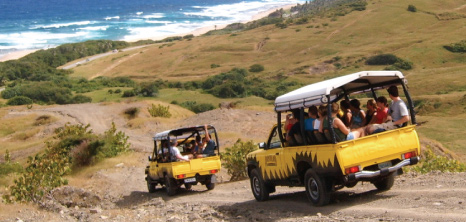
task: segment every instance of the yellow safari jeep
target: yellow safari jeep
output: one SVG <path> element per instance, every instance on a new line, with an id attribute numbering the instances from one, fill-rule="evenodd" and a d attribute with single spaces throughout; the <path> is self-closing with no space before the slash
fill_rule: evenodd
<path id="1" fill-rule="evenodd" d="M 364 71 L 320 82 L 306 86 L 275 98 L 275 110 L 277 114 L 277 123 L 272 129 L 267 142 L 259 144 L 260 149 L 247 154 L 247 168 L 250 179 L 252 192 L 257 201 L 263 201 L 269 199 L 269 194 L 275 192 L 275 186 L 305 186 L 306 194 L 313 205 L 320 206 L 328 204 L 331 199 L 331 193 L 345 187 L 353 187 L 360 181 L 368 181 L 374 184 L 378 190 L 389 190 L 394 183 L 395 176 L 402 174 L 402 167 L 415 164 L 419 161 L 420 147 L 418 136 L 415 129 L 416 120 L 412 101 L 409 95 L 405 79 L 402 73 L 397 71 Z M 356 139 L 339 141 L 333 127 L 328 127 L 326 132 L 305 130 L 304 121 L 299 121 L 300 132 L 296 143 L 292 146 L 287 142 L 283 124 L 282 115 L 289 111 L 293 111 L 299 113 L 300 120 L 304 120 L 307 115 L 305 108 L 327 104 L 327 113 L 331 113 L 331 104 L 343 99 L 347 100 L 356 95 L 359 100 L 375 99 L 379 96 L 387 96 L 386 89 L 391 86 L 401 88 L 405 96 L 403 100 L 407 101 L 408 118 L 412 121 L 392 129 L 367 135 Z M 327 118 L 328 126 L 332 126 L 332 118 Z"/>
<path id="2" fill-rule="evenodd" d="M 175 129 L 157 133 L 154 138 L 154 147 L 152 155 L 148 157 L 149 163 L 145 170 L 147 185 L 149 192 L 156 192 L 156 185 L 165 186 L 167 194 L 170 196 L 176 194 L 178 188 L 182 185 L 187 189 L 191 189 L 191 186 L 199 183 L 206 186 L 208 190 L 214 189 L 216 181 L 216 175 L 220 170 L 221 166 L 217 133 L 214 127 L 210 125 L 198 126 Z M 202 148 L 201 141 L 208 137 L 212 146 L 212 152 L 207 153 L 200 150 L 195 150 L 197 146 Z M 177 153 L 187 160 L 178 159 L 175 154 Z"/>

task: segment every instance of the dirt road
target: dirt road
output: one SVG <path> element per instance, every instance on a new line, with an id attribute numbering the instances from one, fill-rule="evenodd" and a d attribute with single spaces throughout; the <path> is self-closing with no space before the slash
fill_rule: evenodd
<path id="1" fill-rule="evenodd" d="M 56 189 L 41 206 L 16 204 L 12 205 L 0 204 L 0 221 L 229 221 L 456 221 L 466 221 L 466 173 L 432 173 L 425 175 L 409 173 L 398 177 L 393 188 L 386 192 L 377 192 L 374 186 L 369 183 L 360 184 L 350 189 L 345 188 L 335 193 L 333 201 L 326 207 L 312 207 L 306 198 L 303 187 L 277 187 L 277 192 L 272 194 L 271 199 L 265 202 L 256 202 L 251 192 L 249 181 L 229 182 L 224 169 L 219 175 L 219 182 L 214 190 L 208 191 L 201 185 L 193 186 L 192 191 L 181 188 L 176 196 L 170 197 L 166 195 L 164 188 L 158 186 L 156 193 L 148 194 L 144 177 L 144 170 L 150 150 L 150 139 L 154 132 L 182 125 L 194 125 L 208 123 L 215 125 L 224 135 L 235 134 L 222 144 L 231 145 L 236 137 L 258 140 L 265 140 L 269 129 L 276 119 L 274 112 L 262 112 L 234 109 L 216 110 L 184 118 L 172 123 L 153 121 L 147 126 L 129 127 L 130 123 L 121 113 L 128 107 L 141 107 L 141 111 L 148 104 L 137 102 L 128 104 L 86 104 L 49 107 L 19 108 L 9 108 L 8 114 L 4 118 L 35 113 L 39 115 L 51 115 L 59 119 L 47 127 L 54 128 L 67 122 L 90 124 L 95 132 L 101 133 L 110 127 L 112 121 L 129 136 L 135 151 L 125 160 L 92 173 L 70 177 L 70 186 Z M 51 133 L 53 130 L 45 128 L 39 134 Z M 141 116 L 147 115 L 142 112 Z"/>

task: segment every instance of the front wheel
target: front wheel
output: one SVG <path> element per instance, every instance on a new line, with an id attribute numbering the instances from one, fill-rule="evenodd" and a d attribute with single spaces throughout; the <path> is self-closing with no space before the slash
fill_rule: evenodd
<path id="1" fill-rule="evenodd" d="M 260 175 L 258 170 L 257 169 L 253 169 L 251 172 L 250 176 L 250 180 L 252 192 L 254 196 L 257 201 L 265 201 L 269 199 L 269 195 L 270 193 L 268 188 Z"/>
<path id="2" fill-rule="evenodd" d="M 329 203 L 330 201 L 330 193 L 325 179 L 320 177 L 316 174 L 316 172 L 311 169 L 307 170 L 307 171 L 305 175 L 305 181 L 306 195 L 313 205 L 318 206 L 323 206 Z"/>
<path id="3" fill-rule="evenodd" d="M 153 193 L 156 192 L 156 187 L 157 183 L 152 183 L 150 178 L 148 177 L 146 178 L 147 184 L 147 185 L 149 193 Z"/>
<path id="4" fill-rule="evenodd" d="M 209 182 L 208 181 L 205 185 L 208 190 L 213 190 L 215 187 L 215 183 Z"/>
<path id="5" fill-rule="evenodd" d="M 373 182 L 374 186 L 380 191 L 384 191 L 392 189 L 391 188 L 394 184 L 395 179 L 395 175 L 396 174 L 392 173 L 386 177 L 383 178 Z"/>
<path id="6" fill-rule="evenodd" d="M 165 176 L 165 183 L 166 191 L 168 196 L 172 196 L 176 194 L 177 188 L 176 182 L 175 179 L 171 178 L 170 178 L 167 176 Z"/>

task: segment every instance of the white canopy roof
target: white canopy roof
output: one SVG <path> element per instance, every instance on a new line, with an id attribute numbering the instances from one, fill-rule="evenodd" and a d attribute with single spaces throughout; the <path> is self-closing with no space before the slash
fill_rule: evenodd
<path id="1" fill-rule="evenodd" d="M 195 132 L 200 135 L 204 135 L 205 133 L 204 125 L 198 125 L 200 126 L 195 126 L 179 128 L 177 129 L 167 130 L 156 134 L 153 138 L 155 140 L 167 140 L 170 135 L 170 139 L 174 139 L 174 138 L 178 139 L 182 138 L 186 138 L 191 134 Z M 211 125 L 207 125 L 209 133 L 213 133 L 215 130 L 213 126 Z"/>
<path id="2" fill-rule="evenodd" d="M 308 85 L 285 94 L 276 98 L 275 103 L 275 111 L 286 111 L 297 108 L 308 107 L 312 105 L 319 105 L 323 103 L 322 98 L 326 99 L 326 95 L 330 95 L 331 100 L 334 100 L 339 95 L 346 92 L 347 94 L 357 92 L 367 92 L 371 90 L 371 86 L 374 89 L 378 89 L 393 85 L 399 85 L 404 77 L 402 73 L 398 71 L 364 71 L 355 73 L 331 79 Z"/>

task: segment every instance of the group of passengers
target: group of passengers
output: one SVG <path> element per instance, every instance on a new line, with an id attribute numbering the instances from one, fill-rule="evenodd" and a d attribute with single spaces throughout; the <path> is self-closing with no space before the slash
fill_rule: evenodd
<path id="1" fill-rule="evenodd" d="M 170 142 L 162 141 L 162 143 L 164 146 L 162 149 L 166 155 L 165 160 L 169 158 L 173 161 L 188 161 L 195 158 L 201 158 L 210 156 L 215 155 L 215 143 L 208 132 L 208 128 L 206 124 L 204 127 L 205 135 L 201 141 L 201 136 L 197 135 L 195 140 L 192 140 L 191 142 L 184 144 L 184 153 L 188 153 L 183 156 L 177 147 L 178 143 L 176 139 L 171 140 Z M 158 152 L 161 154 L 161 151 Z M 167 153 L 170 152 L 170 155 Z M 168 142 L 169 146 L 167 146 Z M 169 149 L 165 148 L 169 147 Z"/>
<path id="2" fill-rule="evenodd" d="M 336 136 L 337 141 L 352 140 L 371 134 L 394 129 L 401 127 L 409 121 L 409 113 L 406 105 L 399 96 L 398 89 L 396 86 L 390 86 L 387 91 L 392 102 L 388 108 L 387 98 L 383 96 L 378 97 L 376 101 L 372 99 L 367 101 L 367 112 L 360 108 L 360 101 L 356 99 L 349 100 L 342 100 L 339 105 L 336 103 L 332 103 L 330 117 L 332 121 L 332 126 Z M 329 133 L 328 108 L 328 104 L 321 104 L 318 109 L 315 105 L 308 108 L 308 116 L 304 121 L 305 136 L 312 138 L 311 143 L 324 143 L 332 140 Z M 299 110 L 293 110 L 293 116 L 287 115 L 285 123 L 286 139 L 290 146 L 304 144 L 301 135 L 301 131 Z"/>

